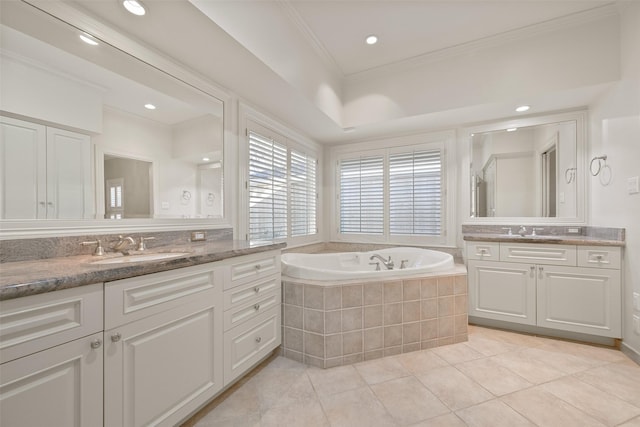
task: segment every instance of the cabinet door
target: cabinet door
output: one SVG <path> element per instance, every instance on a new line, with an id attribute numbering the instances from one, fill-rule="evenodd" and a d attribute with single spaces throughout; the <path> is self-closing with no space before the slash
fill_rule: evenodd
<path id="1" fill-rule="evenodd" d="M 86 135 L 48 127 L 47 132 L 47 218 L 64 219 L 71 219 L 92 218 L 94 214 L 92 193 L 91 166 L 91 151 L 90 138 Z"/>
<path id="2" fill-rule="evenodd" d="M 0 117 L 0 219 L 37 219 L 46 218 L 46 131 L 44 126 L 20 120 L 4 117 Z"/>
<path id="3" fill-rule="evenodd" d="M 103 422 L 103 363 L 102 332 L 0 365 L 0 425 L 16 427 L 51 426 L 101 426 Z M 99 343 L 100 347 L 92 348 L 92 342 Z"/>
<path id="4" fill-rule="evenodd" d="M 538 266 L 538 325 L 551 328 L 615 338 L 621 338 L 621 287 L 620 272 L 616 270 L 570 267 L 548 266 Z"/>
<path id="5" fill-rule="evenodd" d="M 473 316 L 531 325 L 536 325 L 536 282 L 533 265 L 526 264 L 468 260 L 469 307 L 469 316 Z"/>
<path id="6" fill-rule="evenodd" d="M 171 426 L 177 424 L 218 392 L 223 387 L 222 318 L 221 295 L 202 294 L 201 299 L 150 317 L 105 331 L 105 426 L 125 426 L 162 425 Z"/>

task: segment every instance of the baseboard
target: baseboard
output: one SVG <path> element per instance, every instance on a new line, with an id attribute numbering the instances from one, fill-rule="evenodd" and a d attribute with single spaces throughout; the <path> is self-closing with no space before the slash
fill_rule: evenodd
<path id="1" fill-rule="evenodd" d="M 631 347 L 627 344 L 623 342 L 622 341 L 621 347 L 621 351 L 637 364 L 640 365 L 640 352 Z"/>

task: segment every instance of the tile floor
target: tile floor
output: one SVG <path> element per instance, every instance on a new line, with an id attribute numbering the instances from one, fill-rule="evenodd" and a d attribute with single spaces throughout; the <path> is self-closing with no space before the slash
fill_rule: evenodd
<path id="1" fill-rule="evenodd" d="M 257 370 L 239 385 L 223 395 L 189 421 L 184 426 L 292 426 L 301 427 L 324 426 L 492 426 L 558 426 L 562 427 L 609 426 L 640 427 L 640 367 L 617 350 L 490 329 L 470 326 L 469 342 L 403 354 L 325 370 L 306 366 L 282 357 L 274 358 Z"/>

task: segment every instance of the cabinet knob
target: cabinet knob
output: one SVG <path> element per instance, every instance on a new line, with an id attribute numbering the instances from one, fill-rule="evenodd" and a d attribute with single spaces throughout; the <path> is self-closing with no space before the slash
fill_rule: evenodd
<path id="1" fill-rule="evenodd" d="M 259 271 L 261 267 L 259 264 L 256 264 L 255 267 L 256 271 Z"/>
<path id="2" fill-rule="evenodd" d="M 487 249 L 483 248 L 481 249 L 480 250 L 480 255 L 486 255 L 487 251 Z"/>
<path id="3" fill-rule="evenodd" d="M 93 340 L 90 345 L 92 349 L 96 349 L 100 348 L 102 344 L 102 340 L 98 338 L 98 339 Z"/>
<path id="4" fill-rule="evenodd" d="M 539 277 L 540 279 L 544 277 L 543 276 L 544 268 L 542 267 L 538 267 L 539 273 Z"/>
<path id="5" fill-rule="evenodd" d="M 116 342 L 120 341 L 121 337 L 121 335 L 120 333 L 116 333 L 112 335 L 111 336 L 111 341 L 115 343 Z"/>
<path id="6" fill-rule="evenodd" d="M 595 257 L 598 262 L 601 262 L 603 260 L 604 256 L 600 254 L 598 255 L 595 256 Z"/>
<path id="7" fill-rule="evenodd" d="M 45 206 L 46 203 L 43 201 L 42 201 L 38 203 L 42 206 Z"/>
<path id="8" fill-rule="evenodd" d="M 257 338 L 255 338 L 256 343 L 260 343 L 262 339 L 261 338 L 259 335 Z"/>
<path id="9" fill-rule="evenodd" d="M 256 311 L 260 309 L 260 304 L 256 304 L 255 303 L 254 308 Z"/>
<path id="10" fill-rule="evenodd" d="M 530 266 L 530 277 L 533 278 L 535 273 L 535 266 Z"/>

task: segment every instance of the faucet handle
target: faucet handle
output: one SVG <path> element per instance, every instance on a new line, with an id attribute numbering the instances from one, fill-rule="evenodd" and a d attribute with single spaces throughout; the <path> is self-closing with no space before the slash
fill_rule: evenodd
<path id="1" fill-rule="evenodd" d="M 101 244 L 101 242 L 98 238 L 98 240 L 81 242 L 80 244 L 84 246 L 93 245 L 97 245 L 97 246 L 93 254 L 95 256 L 101 256 L 105 255 L 105 253 L 104 249 Z"/>
<path id="2" fill-rule="evenodd" d="M 400 270 L 401 269 L 405 269 L 406 267 L 406 263 L 410 260 L 401 260 Z"/>
<path id="3" fill-rule="evenodd" d="M 376 270 L 374 271 L 381 271 L 380 266 L 380 262 L 372 262 L 368 264 L 371 265 L 376 265 Z"/>
<path id="4" fill-rule="evenodd" d="M 139 242 L 137 250 L 140 251 L 146 250 L 146 246 L 145 241 L 152 240 L 156 239 L 154 238 L 156 237 L 146 237 L 146 238 L 141 236 Z"/>

